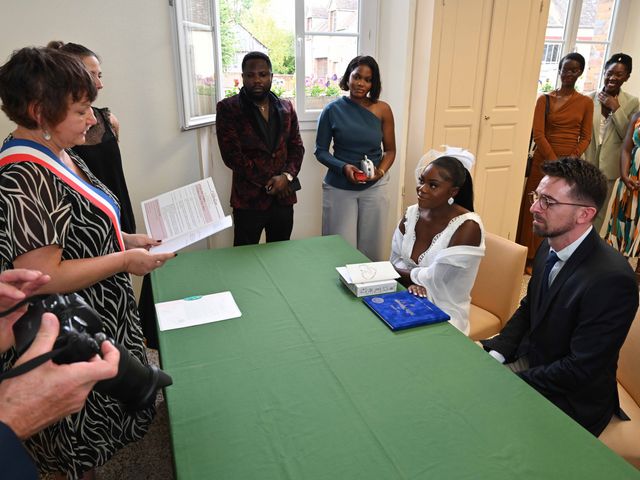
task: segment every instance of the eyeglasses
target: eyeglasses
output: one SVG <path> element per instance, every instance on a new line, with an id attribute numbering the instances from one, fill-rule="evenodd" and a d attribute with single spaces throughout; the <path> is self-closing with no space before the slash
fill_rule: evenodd
<path id="1" fill-rule="evenodd" d="M 532 205 L 538 201 L 542 210 L 546 210 L 550 207 L 557 205 L 566 205 L 586 207 L 590 207 L 595 208 L 593 205 L 589 205 L 573 203 L 555 201 L 544 195 L 541 195 L 534 191 L 528 193 L 529 200 Z"/>

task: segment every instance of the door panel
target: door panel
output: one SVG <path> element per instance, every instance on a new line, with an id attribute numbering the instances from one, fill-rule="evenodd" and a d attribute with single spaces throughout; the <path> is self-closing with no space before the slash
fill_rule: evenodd
<path id="1" fill-rule="evenodd" d="M 441 143 L 443 145 L 456 146 L 465 145 L 470 145 L 474 139 L 475 129 L 471 125 L 458 127 L 452 126 L 446 127 L 443 132 L 444 138 Z"/>
<path id="2" fill-rule="evenodd" d="M 432 146 L 438 148 L 444 144 L 472 149 L 476 146 L 478 139 L 480 113 L 482 108 L 482 96 L 485 73 L 491 14 L 492 0 L 448 0 L 443 7 L 442 25 L 440 33 L 440 48 L 436 92 L 435 121 L 433 125 L 426 125 L 427 129 L 433 128 Z"/>
<path id="3" fill-rule="evenodd" d="M 486 230 L 514 240 L 523 186 L 527 151 L 536 92 L 538 71 L 543 45 L 544 24 L 547 16 L 542 14 L 542 0 L 494 0 L 492 21 L 484 89 L 476 165 L 474 174 L 475 204 L 476 210 L 482 217 Z"/>

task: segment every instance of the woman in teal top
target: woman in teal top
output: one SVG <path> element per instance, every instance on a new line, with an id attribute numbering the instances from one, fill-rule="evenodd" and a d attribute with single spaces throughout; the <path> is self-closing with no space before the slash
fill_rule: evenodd
<path id="1" fill-rule="evenodd" d="M 379 68 L 375 60 L 369 56 L 357 56 L 350 62 L 340 82 L 340 87 L 349 93 L 349 97 L 342 97 L 326 106 L 320 116 L 318 122 L 315 154 L 318 160 L 329 168 L 323 182 L 323 212 L 322 235 L 339 234 L 371 259 L 376 260 L 388 257 L 388 253 L 382 250 L 388 235 L 386 231 L 389 200 L 387 191 L 388 177 L 386 173 L 395 160 L 395 140 L 393 115 L 390 106 L 379 98 L 381 87 Z M 367 178 L 360 164 L 365 157 L 372 161 L 375 167 L 372 177 Z M 333 152 L 328 151 L 333 139 Z"/>

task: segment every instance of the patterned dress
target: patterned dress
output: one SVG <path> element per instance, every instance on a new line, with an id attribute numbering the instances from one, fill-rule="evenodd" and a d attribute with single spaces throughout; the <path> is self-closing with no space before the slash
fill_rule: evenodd
<path id="1" fill-rule="evenodd" d="M 14 258 L 32 250 L 49 245 L 61 245 L 63 260 L 90 258 L 111 254 L 120 250 L 113 224 L 104 213 L 46 168 L 33 162 L 11 163 L 0 168 L 0 267 L 2 271 L 12 268 Z M 103 464 L 120 448 L 132 441 L 138 440 L 146 433 L 155 413 L 154 407 L 131 414 L 126 412 L 118 401 L 91 391 L 84 408 L 30 438 L 24 443 L 36 461 L 41 472 L 63 471 L 70 478 L 80 477 L 84 471 Z M 104 332 L 128 349 L 135 356 L 147 364 L 131 280 L 127 273 L 119 273 L 78 292 L 102 317 Z M 69 152 L 72 159 L 90 180 L 93 185 L 109 192 L 89 170 L 80 158 Z M 11 350 L 0 357 L 0 368 L 4 371 L 11 368 L 16 358 L 15 351 Z"/>
<path id="2" fill-rule="evenodd" d="M 620 178 L 614 188 L 616 196 L 612 205 L 611 217 L 605 239 L 610 244 L 621 252 L 625 257 L 637 257 L 640 252 L 640 237 L 639 232 L 640 224 L 639 220 L 640 212 L 638 202 L 639 190 L 630 191 Z M 632 181 L 640 181 L 640 118 L 634 125 L 633 139 L 634 145 L 631 154 L 629 177 Z"/>

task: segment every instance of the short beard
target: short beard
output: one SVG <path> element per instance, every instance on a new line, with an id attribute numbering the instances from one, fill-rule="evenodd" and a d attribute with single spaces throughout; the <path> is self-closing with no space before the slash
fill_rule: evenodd
<path id="1" fill-rule="evenodd" d="M 264 100 L 268 97 L 269 93 L 269 90 L 267 90 L 262 94 L 257 96 L 252 92 L 248 90 L 247 89 L 247 94 L 251 100 L 255 102 L 259 102 Z"/>
<path id="2" fill-rule="evenodd" d="M 533 233 L 538 236 L 542 238 L 552 238 L 557 237 L 563 235 L 571 230 L 569 227 L 556 229 L 551 231 L 547 230 L 543 230 L 535 225 L 533 225 Z"/>

